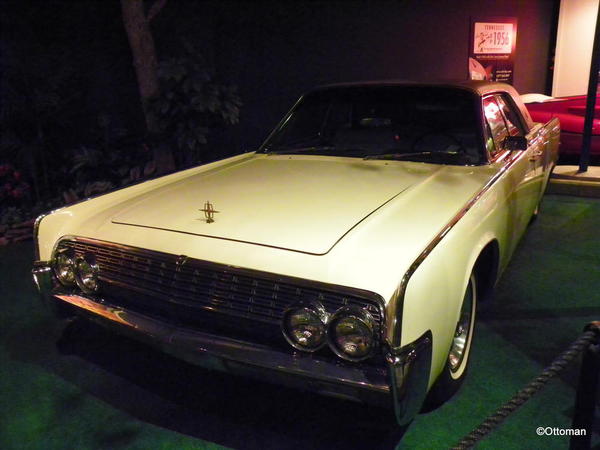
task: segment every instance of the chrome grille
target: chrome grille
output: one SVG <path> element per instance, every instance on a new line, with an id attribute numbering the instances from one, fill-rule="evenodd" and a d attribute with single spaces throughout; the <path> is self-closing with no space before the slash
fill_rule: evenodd
<path id="1" fill-rule="evenodd" d="M 370 292 L 312 282 L 197 260 L 190 258 L 82 238 L 62 240 L 58 248 L 70 247 L 79 255 L 89 252 L 95 254 L 99 267 L 101 290 L 115 292 L 115 287 L 133 293 L 138 293 L 155 301 L 140 305 L 142 309 L 156 307 L 157 301 L 164 306 L 174 304 L 185 306 L 189 310 L 217 313 L 279 325 L 284 309 L 300 300 L 319 300 L 331 314 L 342 306 L 351 305 L 367 308 L 380 326 L 382 319 L 382 314 L 379 300 Z"/>

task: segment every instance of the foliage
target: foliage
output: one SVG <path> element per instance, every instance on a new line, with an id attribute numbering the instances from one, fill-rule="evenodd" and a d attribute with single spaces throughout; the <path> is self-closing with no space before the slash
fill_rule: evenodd
<path id="1" fill-rule="evenodd" d="M 61 184 L 60 178 L 65 172 L 61 169 L 64 163 L 64 159 L 61 137 L 66 134 L 74 108 L 73 104 L 79 94 L 78 90 L 74 88 L 77 84 L 77 76 L 71 62 L 71 55 L 65 50 L 58 48 L 47 48 L 44 52 L 37 53 L 25 61 L 17 57 L 9 46 L 4 59 L 4 73 L 2 86 L 3 106 L 0 111 L 0 127 L 4 130 L 0 137 L 0 160 L 9 160 L 18 165 L 25 171 L 25 176 L 32 184 L 32 196 L 36 201 L 53 194 L 53 187 Z"/>
<path id="2" fill-rule="evenodd" d="M 66 160 L 71 162 L 63 167 L 63 175 L 56 186 L 55 193 L 37 201 L 32 198 L 30 185 L 23 179 L 22 173 L 9 164 L 0 164 L 0 225 L 12 225 L 32 218 L 44 211 L 58 207 L 148 178 L 155 173 L 151 153 L 143 142 L 132 136 L 125 130 L 111 125 L 110 117 L 102 113 L 99 118 L 97 126 L 88 132 L 90 142 L 78 146 L 70 151 L 65 151 Z"/>
<path id="3" fill-rule="evenodd" d="M 235 87 L 217 82 L 197 51 L 187 43 L 179 47 L 177 55 L 161 62 L 158 73 L 162 91 L 161 95 L 145 106 L 159 125 L 159 134 L 143 138 L 119 127 L 108 113 L 99 112 L 97 123 L 90 124 L 102 105 L 116 116 L 131 118 L 138 113 L 135 102 L 118 101 L 121 97 L 113 92 L 106 102 L 95 101 L 120 71 L 121 40 L 113 39 L 110 50 L 104 40 L 87 39 L 91 36 L 104 36 L 106 26 L 121 28 L 123 23 L 114 20 L 120 12 L 108 6 L 101 17 L 91 13 L 85 4 L 60 7 L 52 2 L 44 8 L 36 4 L 12 7 L 10 15 L 0 18 L 4 33 L 1 41 L 2 59 L 0 128 L 0 228 L 27 221 L 41 212 L 161 174 L 160 151 L 173 149 L 178 168 L 189 166 L 201 160 L 209 131 L 215 127 L 237 123 L 241 103 Z M 118 93 L 126 92 L 133 80 L 125 79 Z M 158 0 L 152 6 L 157 12 L 165 2 Z M 128 120 L 128 127 L 137 129 L 138 123 Z M 98 64 L 88 64 L 91 59 L 100 60 Z"/>
<path id="4" fill-rule="evenodd" d="M 17 207 L 11 206 L 12 207 L 3 208 L 2 212 L 0 215 L 0 226 L 12 225 L 21 222 L 23 222 L 26 218 L 22 209 Z"/>
<path id="5" fill-rule="evenodd" d="M 176 150 L 175 155 L 178 166 L 183 167 L 197 163 L 203 159 L 202 151 L 207 141 L 210 128 L 238 123 L 241 104 L 241 100 L 234 85 L 221 84 L 215 80 L 214 72 L 208 68 L 199 52 L 189 42 L 184 42 L 181 48 L 183 54 L 160 62 L 158 73 L 160 84 L 160 94 L 149 103 L 148 107 L 151 117 L 163 136 L 167 138 Z"/>
<path id="6" fill-rule="evenodd" d="M 2 82 L 0 88 L 2 103 L 0 110 L 0 213 L 0 228 L 12 227 L 29 220 L 45 210 L 54 208 L 63 204 L 60 193 L 67 181 L 67 156 L 64 150 L 73 135 L 73 123 L 81 96 L 80 76 L 75 69 L 72 51 L 59 45 L 49 45 L 28 27 L 21 25 L 17 32 L 9 33 L 2 42 L 3 58 Z M 0 241 L 6 241 L 5 237 L 0 234 Z"/>
<path id="7" fill-rule="evenodd" d="M 110 118 L 107 114 L 101 114 L 98 118 L 97 127 L 89 132 L 92 141 L 91 145 L 81 145 L 73 150 L 70 158 L 72 164 L 69 170 L 70 181 L 62 195 L 66 203 L 95 195 L 145 179 L 154 174 L 155 169 L 151 153 L 145 143 L 139 139 L 129 134 L 127 130 L 113 125 Z"/>
<path id="8" fill-rule="evenodd" d="M 3 208 L 7 206 L 13 206 L 19 203 L 30 195 L 30 185 L 23 180 L 22 172 L 17 170 L 9 163 L 0 164 L 0 205 Z"/>
<path id="9" fill-rule="evenodd" d="M 56 199 L 43 202 L 34 202 L 32 198 L 30 184 L 24 180 L 23 172 L 16 169 L 11 163 L 2 163 L 0 166 L 0 242 L 2 237 L 2 233 L 6 228 L 29 220 L 43 212 L 62 205 L 62 202 Z"/>

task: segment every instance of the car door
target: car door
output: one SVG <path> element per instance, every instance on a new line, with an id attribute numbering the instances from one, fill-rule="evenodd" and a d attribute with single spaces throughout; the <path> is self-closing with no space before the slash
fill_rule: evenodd
<path id="1" fill-rule="evenodd" d="M 530 145 L 524 154 L 520 151 L 511 151 L 506 148 L 505 141 L 508 136 L 525 135 L 524 128 L 511 106 L 498 95 L 490 95 L 483 98 L 484 115 L 487 124 L 486 144 L 490 155 L 491 163 L 508 168 L 507 173 L 502 181 L 506 213 L 508 235 L 511 252 L 528 223 L 539 199 L 542 178 L 539 172 L 539 165 L 532 155 L 535 146 Z"/>
<path id="2" fill-rule="evenodd" d="M 547 140 L 543 134 L 544 126 L 538 126 L 527 135 L 529 144 L 528 155 L 531 167 L 528 177 L 530 177 L 529 182 L 537 185 L 537 188 L 532 188 L 533 193 L 538 192 L 534 199 L 534 205 L 537 204 L 537 200 L 541 194 L 544 174 L 547 165 L 545 147 L 547 144 Z M 495 96 L 506 122 L 510 135 L 524 135 L 522 122 L 516 108 L 510 104 L 505 94 Z"/>

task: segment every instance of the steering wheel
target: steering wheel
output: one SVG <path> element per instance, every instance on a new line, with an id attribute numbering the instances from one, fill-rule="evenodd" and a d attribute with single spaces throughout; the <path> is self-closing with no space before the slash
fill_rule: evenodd
<path id="1" fill-rule="evenodd" d="M 445 152 L 449 151 L 450 147 L 455 146 L 457 152 L 464 149 L 460 140 L 454 136 L 448 133 L 433 131 L 435 132 L 428 132 L 420 136 L 412 143 L 411 152 L 429 151 L 434 152 Z"/>

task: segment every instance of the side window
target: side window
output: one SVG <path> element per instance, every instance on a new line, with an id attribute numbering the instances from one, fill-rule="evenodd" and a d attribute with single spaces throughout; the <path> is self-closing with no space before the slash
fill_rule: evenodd
<path id="1" fill-rule="evenodd" d="M 499 106 L 503 114 L 507 124 L 508 130 L 511 136 L 519 135 L 523 134 L 521 130 L 520 122 L 518 116 L 512 107 L 502 96 L 498 95 L 496 97 Z"/>
<path id="2" fill-rule="evenodd" d="M 492 157 L 502 150 L 504 140 L 509 134 L 501 109 L 493 96 L 490 96 L 483 99 L 484 114 L 486 119 L 489 131 L 494 144 L 493 149 L 490 142 L 486 143 Z"/>

